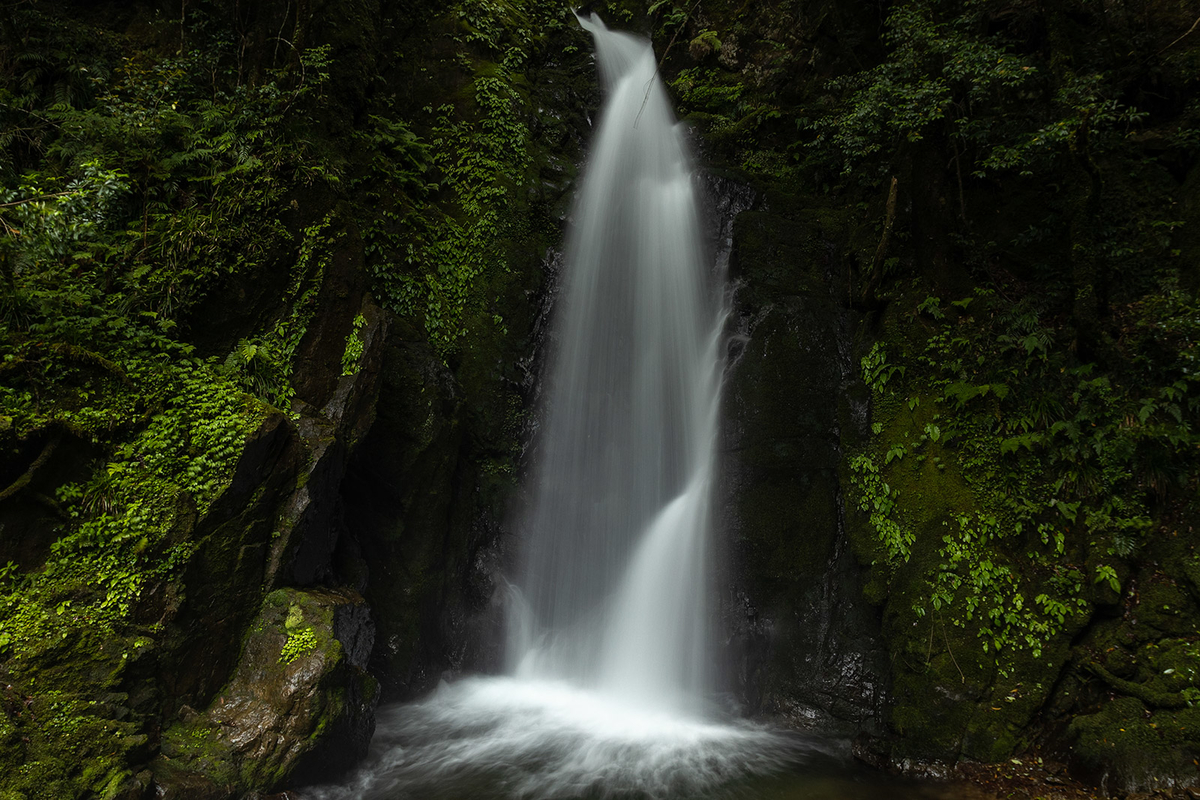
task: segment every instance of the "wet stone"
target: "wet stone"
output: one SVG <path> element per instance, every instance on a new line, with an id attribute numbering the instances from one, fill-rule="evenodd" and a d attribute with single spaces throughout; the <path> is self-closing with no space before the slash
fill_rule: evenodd
<path id="1" fill-rule="evenodd" d="M 202 713 L 184 706 L 176 723 L 163 734 L 162 756 L 152 764 L 161 797 L 233 797 L 252 790 L 273 790 L 287 780 L 311 780 L 343 772 L 364 756 L 374 729 L 374 710 L 378 693 L 377 683 L 363 670 L 374 641 L 374 628 L 367 605 L 357 593 L 347 590 L 310 590 L 282 589 L 269 594 L 253 624 L 232 681 Z"/>

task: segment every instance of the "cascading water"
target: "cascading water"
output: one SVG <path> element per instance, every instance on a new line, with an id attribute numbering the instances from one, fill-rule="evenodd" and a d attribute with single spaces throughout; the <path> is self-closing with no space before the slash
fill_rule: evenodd
<path id="1" fill-rule="evenodd" d="M 580 18 L 595 40 L 607 98 L 578 200 L 568 247 L 563 306 L 557 321 L 557 347 L 549 380 L 549 402 L 531 508 L 524 529 L 527 541 L 521 587 L 526 603 L 514 603 L 510 655 L 518 677 L 562 679 L 632 702 L 694 713 L 706 689 L 706 558 L 718 388 L 719 290 L 704 259 L 692 168 L 648 41 L 609 30 L 596 19 Z"/>

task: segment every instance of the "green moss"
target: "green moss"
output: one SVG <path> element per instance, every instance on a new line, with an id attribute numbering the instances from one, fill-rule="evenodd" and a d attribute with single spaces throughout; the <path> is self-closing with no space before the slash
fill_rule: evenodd
<path id="1" fill-rule="evenodd" d="M 1162 572 L 1157 572 L 1148 580 L 1143 580 L 1139 586 L 1139 623 L 1150 627 L 1154 634 L 1161 636 L 1179 636 L 1194 635 L 1198 634 L 1192 598 L 1179 581 Z"/>
<path id="2" fill-rule="evenodd" d="M 83 692 L 39 691 L 23 711 L 0 726 L 0 752 L 12 765 L 5 777 L 5 790 L 28 800 L 48 800 L 85 794 L 108 797 L 133 774 L 128 768 L 129 754 L 144 747 L 147 736 L 137 733 L 137 720 L 121 719 L 119 696 L 98 702 Z M 14 687 L 7 690 L 10 701 L 20 697 L 20 690 Z"/>
<path id="3" fill-rule="evenodd" d="M 1150 790 L 1173 782 L 1194 780 L 1195 770 L 1194 759 L 1200 756 L 1200 708 L 1188 708 L 1178 711 L 1150 711 L 1137 698 L 1121 697 L 1103 706 L 1098 713 L 1076 717 L 1071 723 L 1069 731 L 1074 738 L 1074 751 L 1082 766 L 1097 775 L 1120 776 L 1121 785 L 1109 786 L 1110 790 Z"/>
<path id="4" fill-rule="evenodd" d="M 165 730 L 162 735 L 161 753 L 168 759 L 177 763 L 170 766 L 171 771 L 186 770 L 203 774 L 219 786 L 231 786 L 235 779 L 235 772 L 229 762 L 227 744 L 221 739 L 219 726 L 213 725 L 204 715 L 193 715 L 189 721 L 176 723 Z"/>

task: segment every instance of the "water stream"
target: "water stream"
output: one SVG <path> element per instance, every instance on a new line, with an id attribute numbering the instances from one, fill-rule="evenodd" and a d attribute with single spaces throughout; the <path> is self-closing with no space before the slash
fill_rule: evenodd
<path id="1" fill-rule="evenodd" d="M 532 503 L 522 528 L 526 543 L 518 590 L 526 602 L 515 604 L 509 651 L 515 674 L 521 678 L 568 681 L 638 705 L 696 714 L 708 689 L 706 636 L 707 550 L 719 380 L 718 337 L 720 318 L 719 289 L 703 254 L 694 174 L 648 41 L 608 30 L 597 19 L 580 19 L 594 37 L 606 96 L 587 169 L 578 194 L 548 384 L 548 408 L 531 490 Z"/>
<path id="2" fill-rule="evenodd" d="M 842 789 L 866 784 L 848 778 L 825 744 L 725 716 L 711 701 L 708 635 L 708 556 L 721 368 L 722 285 L 704 251 L 694 170 L 647 40 L 609 30 L 595 18 L 579 19 L 595 40 L 606 99 L 574 214 L 547 386 L 547 403 L 522 531 L 525 543 L 522 568 L 509 590 L 509 676 L 465 679 L 442 687 L 424 702 L 381 709 L 369 759 L 344 786 L 304 789 L 304 798 L 599 798 L 868 797 Z M 822 795 L 820 786 L 843 786 Z"/>

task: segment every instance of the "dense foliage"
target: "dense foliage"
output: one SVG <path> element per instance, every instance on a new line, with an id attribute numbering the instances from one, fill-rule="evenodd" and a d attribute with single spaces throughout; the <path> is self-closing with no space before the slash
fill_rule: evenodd
<path id="1" fill-rule="evenodd" d="M 254 80 L 240 73 L 228 32 L 200 7 L 183 27 L 166 19 L 150 20 L 139 36 L 120 36 L 34 3 L 5 6 L 1 62 L 5 134 L 0 159 L 3 285 L 0 289 L 0 414 L 6 483 L 0 497 L 11 520 L 0 548 L 4 579 L 0 637 L 5 682 L 28 711 L 0 716 L 6 791 L 49 797 L 74 797 L 81 788 L 111 796 L 128 780 L 128 755 L 147 742 L 136 718 L 121 710 L 125 669 L 163 638 L 164 594 L 171 594 L 198 547 L 188 530 L 228 485 L 245 443 L 274 407 L 289 407 L 291 359 L 309 317 L 323 262 L 320 223 L 296 235 L 283 223 L 288 191 L 332 180 L 298 133 L 305 123 L 305 103 L 322 85 L 324 49 L 305 50 Z M 195 311 L 228 279 L 255 273 L 289 240 L 299 246 L 291 283 L 266 320 L 226 353 L 198 351 L 191 336 Z"/>

